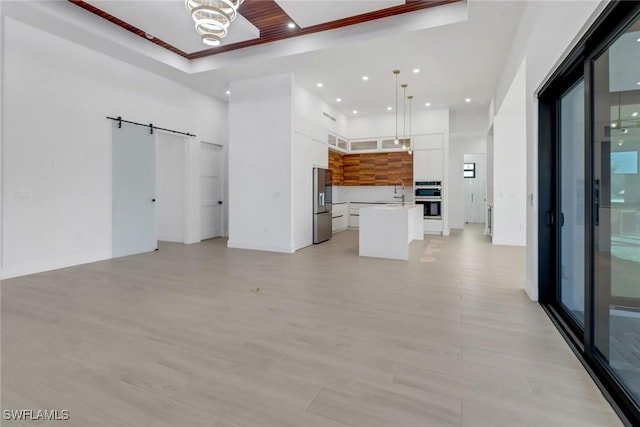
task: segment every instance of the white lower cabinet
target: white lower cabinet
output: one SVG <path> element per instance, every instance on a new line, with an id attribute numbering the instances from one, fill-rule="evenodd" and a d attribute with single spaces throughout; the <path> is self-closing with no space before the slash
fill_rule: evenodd
<path id="1" fill-rule="evenodd" d="M 349 205 L 349 215 L 348 224 L 349 228 L 359 228 L 359 217 L 360 209 L 366 207 L 375 206 L 376 204 L 365 203 L 351 202 Z"/>
<path id="2" fill-rule="evenodd" d="M 443 221 L 441 220 L 429 219 L 424 219 L 424 234 L 436 234 L 441 235 L 443 231 Z"/>
<path id="3" fill-rule="evenodd" d="M 337 204 L 333 204 L 332 209 L 332 229 L 334 233 L 341 231 L 347 228 L 349 221 L 349 203 L 339 203 Z"/>
<path id="4" fill-rule="evenodd" d="M 349 209 L 349 211 L 348 226 L 352 228 L 358 228 L 359 226 L 359 207 L 356 206 L 352 204 Z"/>

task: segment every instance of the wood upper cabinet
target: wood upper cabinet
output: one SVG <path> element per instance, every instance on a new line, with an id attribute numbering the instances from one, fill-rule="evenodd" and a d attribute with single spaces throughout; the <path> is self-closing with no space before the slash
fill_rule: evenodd
<path id="1" fill-rule="evenodd" d="M 391 153 L 378 153 L 356 154 L 344 155 L 343 160 L 343 185 L 348 186 L 357 186 L 361 185 L 382 186 L 394 185 L 402 181 L 406 185 L 411 185 L 413 178 L 413 157 L 406 152 L 393 152 Z"/>
<path id="2" fill-rule="evenodd" d="M 344 154 L 331 150 L 329 150 L 329 168 L 332 173 L 332 185 L 344 185 Z"/>

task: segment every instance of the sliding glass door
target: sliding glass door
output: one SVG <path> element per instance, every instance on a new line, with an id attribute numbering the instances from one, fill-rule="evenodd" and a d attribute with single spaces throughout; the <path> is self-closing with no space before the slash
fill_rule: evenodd
<path id="1" fill-rule="evenodd" d="M 594 300 L 595 316 L 594 341 L 596 353 L 636 401 L 640 403 L 640 175 L 639 171 L 640 151 L 640 21 L 636 20 L 605 50 L 593 62 L 593 109 L 594 113 L 592 150 L 594 187 L 597 195 L 594 205 L 594 220 L 592 226 L 594 241 L 592 250 L 594 271 Z"/>
<path id="2" fill-rule="evenodd" d="M 538 164 L 538 196 L 539 294 L 542 305 L 624 420 L 631 425 L 640 425 L 640 2 L 612 1 L 539 93 Z"/>
<path id="3" fill-rule="evenodd" d="M 584 128 L 584 101 L 585 93 L 584 80 L 580 79 L 575 85 L 560 97 L 559 106 L 559 148 L 558 152 L 559 190 L 558 230 L 559 244 L 558 299 L 563 309 L 580 328 L 584 328 L 585 285 L 584 268 L 584 213 L 585 209 L 584 196 L 585 189 L 584 156 L 585 149 Z"/>

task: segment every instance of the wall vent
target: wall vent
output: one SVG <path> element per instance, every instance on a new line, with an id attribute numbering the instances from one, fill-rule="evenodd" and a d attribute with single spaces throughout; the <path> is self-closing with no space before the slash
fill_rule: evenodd
<path id="1" fill-rule="evenodd" d="M 336 120 L 337 119 L 325 112 L 323 112 L 323 114 L 324 116 L 329 118 L 330 119 L 335 122 Z"/>

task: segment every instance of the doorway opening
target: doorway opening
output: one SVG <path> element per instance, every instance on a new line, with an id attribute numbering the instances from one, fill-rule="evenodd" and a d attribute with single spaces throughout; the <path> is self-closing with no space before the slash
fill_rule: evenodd
<path id="1" fill-rule="evenodd" d="M 212 143 L 202 142 L 200 145 L 200 175 L 199 179 L 200 189 L 200 236 L 201 240 L 211 239 L 223 236 L 224 232 L 223 228 L 224 212 L 223 167 L 223 147 Z"/>
<path id="2" fill-rule="evenodd" d="M 464 217 L 465 227 L 469 224 L 486 224 L 487 203 L 486 198 L 487 177 L 486 168 L 486 153 L 480 153 L 478 154 L 464 154 L 464 161 L 463 170 L 465 199 L 464 210 Z"/>

